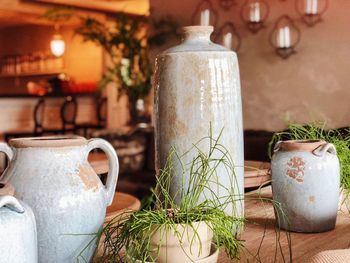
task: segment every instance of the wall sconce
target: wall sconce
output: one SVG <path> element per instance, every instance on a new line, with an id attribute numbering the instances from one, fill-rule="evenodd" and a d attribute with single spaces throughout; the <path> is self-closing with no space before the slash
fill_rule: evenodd
<path id="1" fill-rule="evenodd" d="M 241 18 L 247 26 L 249 30 L 253 33 L 256 33 L 263 28 L 264 28 L 264 23 L 266 20 L 269 14 L 269 7 L 268 3 L 262 0 L 247 0 L 243 5 L 240 12 L 241 16 Z"/>
<path id="2" fill-rule="evenodd" d="M 220 44 L 227 48 L 236 52 L 238 51 L 241 45 L 241 38 L 233 23 L 229 22 L 226 22 L 223 26 L 219 28 L 218 32 L 215 37 L 215 42 Z"/>
<path id="3" fill-rule="evenodd" d="M 232 6 L 237 4 L 235 0 L 219 0 L 219 4 L 222 9 L 226 10 L 231 8 Z"/>
<path id="4" fill-rule="evenodd" d="M 217 22 L 218 18 L 217 13 L 213 7 L 213 6 L 210 0 L 202 0 L 197 7 L 194 12 L 192 16 L 192 24 L 195 25 L 207 26 L 212 25 L 215 29 Z"/>
<path id="5" fill-rule="evenodd" d="M 57 25 L 55 25 L 55 32 L 56 32 L 53 36 L 51 41 L 50 42 L 50 47 L 51 51 L 54 56 L 59 57 L 63 55 L 65 51 L 65 42 L 62 36 L 58 32 L 59 26 Z"/>
<path id="6" fill-rule="evenodd" d="M 322 16 L 326 11 L 328 9 L 329 1 L 327 0 L 296 0 L 295 5 L 296 3 L 296 8 L 297 12 L 301 15 L 302 20 L 305 24 L 309 26 L 313 26 L 319 22 L 323 21 Z"/>
<path id="7" fill-rule="evenodd" d="M 299 29 L 295 26 L 291 18 L 287 15 L 283 15 L 278 18 L 272 31 L 270 35 L 270 44 L 274 47 L 277 54 L 284 59 L 288 58 L 292 54 L 296 53 L 295 48 L 298 43 L 299 43 L 301 34 Z"/>

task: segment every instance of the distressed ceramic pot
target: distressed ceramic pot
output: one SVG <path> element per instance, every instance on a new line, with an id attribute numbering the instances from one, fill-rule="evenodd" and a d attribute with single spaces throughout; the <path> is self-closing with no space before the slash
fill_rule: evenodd
<path id="1" fill-rule="evenodd" d="M 335 147 L 331 144 L 324 141 L 313 141 L 293 140 L 291 141 L 283 141 L 276 143 L 275 150 L 271 163 L 273 199 L 281 204 L 282 213 L 279 209 L 275 209 L 278 222 L 281 228 L 288 230 L 299 232 L 321 232 L 330 230 L 335 227 L 339 199 L 340 183 L 339 161 L 337 157 Z"/>
<path id="2" fill-rule="evenodd" d="M 38 263 L 38 257 L 37 236 L 35 219 L 32 211 L 28 206 L 11 195 L 2 195 L 0 198 L 0 262 L 7 263 Z"/>
<path id="3" fill-rule="evenodd" d="M 172 228 L 168 226 L 161 227 L 154 231 L 155 232 L 150 240 L 150 252 L 152 259 L 156 259 L 156 262 L 161 263 L 195 262 L 198 260 L 208 257 L 210 255 L 213 236 L 213 232 L 206 222 L 200 221 L 202 222 L 194 222 L 192 225 L 178 224 Z"/>
<path id="4" fill-rule="evenodd" d="M 37 222 L 38 230 L 39 262 L 48 263 L 76 262 L 79 254 L 91 240 L 93 236 L 88 234 L 97 233 L 103 224 L 107 205 L 111 204 L 114 195 L 118 173 L 118 159 L 113 147 L 107 142 L 101 139 L 86 140 L 85 138 L 73 136 L 69 137 L 45 137 L 14 139 L 9 142 L 10 147 L 5 144 L 0 144 L 0 150 L 6 153 L 11 161 L 3 177 L 4 182 L 10 181 L 15 188 L 17 196 L 32 207 Z M 101 149 L 107 154 L 109 161 L 109 171 L 106 185 L 103 185 L 93 169 L 88 163 L 87 158 L 90 151 L 97 148 Z M 86 261 L 90 261 L 96 247 L 93 243 L 82 254 Z"/>
<path id="5" fill-rule="evenodd" d="M 225 210 L 227 214 L 243 215 L 244 170 L 242 115 L 241 97 L 239 71 L 237 57 L 235 53 L 210 41 L 210 36 L 213 30 L 212 26 L 192 26 L 183 28 L 183 40 L 181 44 L 167 50 L 156 58 L 154 85 L 156 94 L 155 99 L 156 127 L 155 131 L 156 147 L 156 167 L 158 171 L 164 167 L 171 147 L 175 147 L 179 154 L 183 154 L 201 139 L 208 136 L 211 125 L 213 138 L 217 139 L 223 128 L 220 143 L 227 148 L 235 166 L 235 179 L 223 166 L 216 169 L 219 176 L 219 184 L 226 187 L 213 187 L 214 195 L 208 191 L 203 196 L 217 200 L 217 198 L 229 195 L 227 188 L 233 189 L 234 193 L 241 200 L 227 206 Z M 182 166 L 175 163 L 175 171 L 176 177 L 171 186 L 171 194 L 174 196 L 182 190 L 183 185 Z M 209 141 L 198 144 L 199 148 L 206 151 L 209 147 Z M 194 156 L 186 155 L 184 163 L 190 163 Z"/>
<path id="6" fill-rule="evenodd" d="M 211 247 L 210 255 L 204 258 L 198 260 L 187 262 L 190 263 L 217 263 L 219 255 L 219 249 L 215 248 L 215 247 L 213 244 Z M 126 263 L 153 263 L 155 262 L 137 260 L 127 255 L 126 256 Z"/>

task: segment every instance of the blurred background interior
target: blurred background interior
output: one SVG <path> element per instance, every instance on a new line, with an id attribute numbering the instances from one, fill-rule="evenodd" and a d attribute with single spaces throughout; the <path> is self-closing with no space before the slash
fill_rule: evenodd
<path id="1" fill-rule="evenodd" d="M 256 161 L 249 164 L 268 169 L 264 162 L 268 162 L 267 148 L 273 132 L 284 130 L 288 121 L 306 123 L 318 120 L 325 121 L 330 129 L 349 126 L 350 69 L 350 35 L 348 27 L 350 23 L 350 0 L 329 1 L 319 0 L 286 1 L 278 0 L 194 0 L 190 1 L 176 0 L 26 0 L 0 0 L 0 133 L 3 141 L 18 137 L 64 134 L 78 134 L 88 138 L 101 137 L 111 142 L 116 149 L 121 163 L 121 172 L 117 190 L 143 198 L 155 182 L 154 151 L 152 69 L 156 54 L 179 42 L 177 28 L 186 25 L 201 24 L 214 26 L 213 40 L 237 52 L 241 71 L 244 123 L 245 159 Z M 104 154 L 95 151 L 90 157 L 95 169 L 101 174 L 106 173 L 107 166 Z M 6 167 L 5 157 L 1 155 L 1 170 Z M 251 187 L 258 186 L 260 182 L 245 185 Z"/>

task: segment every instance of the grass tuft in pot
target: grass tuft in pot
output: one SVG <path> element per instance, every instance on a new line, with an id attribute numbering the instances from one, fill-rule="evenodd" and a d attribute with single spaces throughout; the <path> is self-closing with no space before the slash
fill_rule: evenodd
<path id="1" fill-rule="evenodd" d="M 210 247 L 223 248 L 230 259 L 239 259 L 239 251 L 243 247 L 242 242 L 236 235 L 243 226 L 243 218 L 225 214 L 224 210 L 225 206 L 234 204 L 243 198 L 234 193 L 232 186 L 224 186 L 219 184 L 216 170 L 223 165 L 235 181 L 234 166 L 226 148 L 219 143 L 219 139 L 213 139 L 211 135 L 198 142 L 202 145 L 208 145 L 208 150 L 205 152 L 199 149 L 197 143 L 186 153 L 180 156 L 175 149 L 171 150 L 168 156 L 166 165 L 161 171 L 157 179 L 156 185 L 149 199 L 141 210 L 133 213 L 126 212 L 115 218 L 101 232 L 105 235 L 103 262 L 148 262 L 195 262 L 199 259 L 207 257 L 210 253 Z M 183 186 L 180 192 L 170 196 L 170 186 L 175 175 L 175 163 L 182 165 L 182 176 L 190 178 L 189 185 Z M 217 192 L 210 190 L 218 187 L 225 188 L 229 194 L 225 196 L 212 201 L 203 198 L 208 192 L 214 196 Z M 182 162 L 188 153 L 195 157 L 187 164 Z M 180 203 L 174 200 L 181 195 Z M 123 252 L 126 247 L 126 256 Z"/>

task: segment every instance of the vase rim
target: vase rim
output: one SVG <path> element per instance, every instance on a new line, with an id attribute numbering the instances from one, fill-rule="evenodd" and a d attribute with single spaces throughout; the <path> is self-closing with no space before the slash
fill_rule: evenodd
<path id="1" fill-rule="evenodd" d="M 34 137 L 20 138 L 12 139 L 9 141 L 9 145 L 18 148 L 39 147 L 39 148 L 54 147 L 65 147 L 82 146 L 87 145 L 88 141 L 83 137 L 79 136 L 73 136 L 52 136 Z"/>
<path id="2" fill-rule="evenodd" d="M 323 140 L 287 140 L 281 142 L 280 147 L 282 150 L 289 151 L 297 150 L 304 151 L 309 151 L 311 152 L 321 145 L 326 144 L 327 142 Z"/>
<path id="3" fill-rule="evenodd" d="M 197 25 L 194 25 L 190 26 L 185 26 L 181 28 L 182 33 L 193 32 L 203 32 L 212 33 L 214 31 L 214 27 L 212 26 L 205 26 Z"/>

